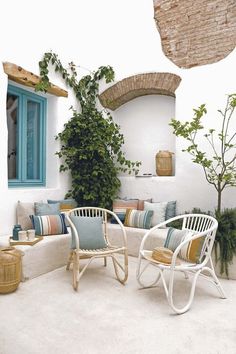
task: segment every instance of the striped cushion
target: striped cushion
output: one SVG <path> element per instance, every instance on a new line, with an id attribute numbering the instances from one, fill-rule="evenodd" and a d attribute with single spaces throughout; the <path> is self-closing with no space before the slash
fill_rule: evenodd
<path id="1" fill-rule="evenodd" d="M 113 212 L 118 216 L 122 223 L 123 222 L 125 221 L 126 210 L 133 209 L 137 209 L 138 207 L 138 199 L 132 200 L 127 200 L 117 199 L 113 201 Z M 111 221 L 112 223 L 116 223 L 116 221 L 113 217 Z"/>
<path id="2" fill-rule="evenodd" d="M 49 235 L 67 234 L 68 232 L 67 228 L 65 224 L 65 216 L 64 214 L 61 214 L 57 215 L 48 215 L 40 216 L 32 215 L 30 216 L 36 235 L 44 236 Z"/>
<path id="3" fill-rule="evenodd" d="M 184 260 L 196 263 L 200 263 L 202 258 L 202 254 L 203 246 L 205 238 L 204 237 L 200 237 L 198 238 L 193 240 L 186 244 L 181 250 L 180 254 L 180 258 L 181 258 Z"/>
<path id="4" fill-rule="evenodd" d="M 179 245 L 185 238 L 189 233 L 189 231 L 187 230 L 181 230 L 171 227 L 168 230 L 166 239 L 164 244 L 164 248 L 165 247 L 173 251 L 174 252 L 175 250 Z"/>
<path id="5" fill-rule="evenodd" d="M 147 211 L 143 211 L 127 209 L 125 219 L 124 225 L 129 227 L 133 227 L 146 229 L 150 229 L 151 225 L 152 215 L 153 217 L 153 211 L 149 210 Z"/>
<path id="6" fill-rule="evenodd" d="M 191 241 L 190 242 L 185 244 L 185 246 L 181 248 L 179 255 L 180 258 L 186 261 L 197 263 L 199 263 L 202 257 L 202 250 L 204 242 L 204 237 L 200 237 Z M 170 227 L 168 230 L 167 236 L 164 245 L 164 247 L 168 248 L 174 252 L 175 250 L 181 242 L 187 239 L 192 237 L 194 233 L 193 231 L 185 230 L 181 230 Z"/>

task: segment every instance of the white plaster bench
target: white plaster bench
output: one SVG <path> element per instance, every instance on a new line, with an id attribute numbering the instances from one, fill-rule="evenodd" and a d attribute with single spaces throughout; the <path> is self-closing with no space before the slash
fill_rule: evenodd
<path id="1" fill-rule="evenodd" d="M 54 270 L 65 265 L 67 261 L 69 253 L 71 241 L 71 237 L 70 233 L 68 234 L 57 235 L 49 236 L 44 236 L 43 240 L 32 246 L 28 245 L 19 245 L 13 246 L 23 252 L 22 263 L 22 281 L 28 280 Z M 5 246 L 9 245 L 9 236 L 0 237 L 0 245 Z"/>
<path id="2" fill-rule="evenodd" d="M 63 266 L 66 265 L 70 250 L 71 238 L 70 229 L 68 228 L 69 233 L 67 234 L 48 236 L 44 236 L 43 240 L 32 246 L 26 245 L 20 245 L 14 246 L 21 251 L 25 254 L 22 258 L 22 280 L 24 281 L 41 275 Z M 141 241 L 144 235 L 147 230 L 129 227 L 125 227 L 127 236 L 128 252 L 130 256 L 138 256 L 138 253 Z M 167 229 L 161 229 L 150 237 L 147 247 L 150 250 L 157 246 L 163 246 L 165 240 Z M 119 245 L 121 244 L 121 232 L 117 224 L 108 224 L 108 235 L 112 243 Z M 9 245 L 9 236 L 0 237 L 0 246 L 5 246 Z"/>
<path id="3" fill-rule="evenodd" d="M 70 249 L 71 239 L 70 230 L 68 234 L 48 236 L 44 236 L 44 239 L 33 246 L 25 246 L 19 245 L 14 247 L 23 251 L 24 255 L 22 259 L 23 276 L 21 280 L 28 280 L 66 265 Z M 143 229 L 129 227 L 125 227 L 127 236 L 128 254 L 136 257 L 138 256 L 140 244 L 144 235 L 147 230 Z M 151 234 L 146 244 L 146 248 L 151 250 L 156 247 L 165 245 L 164 244 L 168 229 L 160 229 Z M 108 224 L 108 234 L 112 243 L 120 245 L 121 233 L 117 224 Z M 7 246 L 9 245 L 9 236 L 0 236 L 0 247 Z M 235 261 L 234 266 L 230 270 L 230 279 L 236 279 L 236 272 Z M 219 264 L 217 264 L 216 269 L 218 275 L 220 276 L 219 268 Z M 215 263 L 214 258 L 214 252 L 212 252 L 213 263 Z M 234 255 L 234 262 L 236 257 Z"/>

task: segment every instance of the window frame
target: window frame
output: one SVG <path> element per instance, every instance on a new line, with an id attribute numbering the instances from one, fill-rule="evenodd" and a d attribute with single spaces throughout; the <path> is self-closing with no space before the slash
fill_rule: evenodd
<path id="1" fill-rule="evenodd" d="M 46 124 L 47 102 L 46 98 L 8 83 L 7 94 L 12 94 L 17 96 L 19 101 L 18 110 L 17 134 L 16 138 L 17 150 L 18 152 L 16 161 L 18 178 L 14 179 L 8 179 L 8 187 L 29 187 L 46 186 Z M 39 104 L 39 130 L 38 134 L 39 144 L 39 179 L 27 179 L 27 102 L 30 101 L 35 102 Z"/>

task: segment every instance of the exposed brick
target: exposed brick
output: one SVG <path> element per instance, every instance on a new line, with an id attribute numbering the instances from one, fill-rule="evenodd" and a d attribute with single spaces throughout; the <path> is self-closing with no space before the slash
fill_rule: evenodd
<path id="1" fill-rule="evenodd" d="M 223 59 L 236 47 L 236 0 L 197 0 L 193 1 L 187 0 L 153 0 L 154 6 L 154 18 L 156 22 L 157 28 L 160 33 L 163 51 L 167 57 L 179 67 L 188 68 L 195 66 L 213 63 Z"/>
<path id="2" fill-rule="evenodd" d="M 166 95 L 175 97 L 175 91 L 180 84 L 181 78 L 175 74 L 169 73 L 146 73 L 144 74 L 140 74 L 126 78 L 118 82 L 103 92 L 99 97 L 100 101 L 103 106 L 112 110 L 116 109 L 127 102 L 137 97 L 146 95 L 155 94 Z"/>

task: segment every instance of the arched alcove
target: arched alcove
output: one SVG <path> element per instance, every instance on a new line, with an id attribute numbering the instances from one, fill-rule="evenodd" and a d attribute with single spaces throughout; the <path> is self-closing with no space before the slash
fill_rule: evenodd
<path id="1" fill-rule="evenodd" d="M 168 150 L 175 153 L 175 138 L 169 125 L 171 118 L 175 118 L 175 92 L 181 81 L 180 77 L 171 73 L 157 73 L 147 73 L 135 75 L 124 79 L 111 86 L 100 95 L 100 101 L 104 107 L 114 110 L 113 118 L 120 127 L 125 140 L 124 151 L 128 159 L 142 161 L 142 165 L 140 168 L 140 175 L 147 174 L 156 175 L 155 160 L 155 155 L 160 150 Z M 125 105 L 124 104 L 132 100 L 129 104 Z M 174 162 L 173 164 L 173 175 L 174 173 Z"/>
<path id="2" fill-rule="evenodd" d="M 156 176 L 156 166 L 155 159 L 156 153 L 160 150 L 167 150 L 175 153 L 175 137 L 169 124 L 171 119 L 175 117 L 175 98 L 173 97 L 161 95 L 144 95 L 146 96 L 136 98 L 127 104 L 122 106 L 113 113 L 113 119 L 118 124 L 123 135 L 125 143 L 123 149 L 127 158 L 133 161 L 141 161 L 142 163 L 139 170 L 139 175 L 150 174 Z M 173 175 L 174 173 L 174 155 L 173 156 Z"/>
<path id="3" fill-rule="evenodd" d="M 155 94 L 158 95 L 165 95 L 175 97 L 175 91 L 178 87 L 180 83 L 181 79 L 179 76 L 171 73 L 157 73 L 145 73 L 131 76 L 120 81 L 116 83 L 103 92 L 99 97 L 100 101 L 103 106 L 112 110 L 116 110 L 118 108 L 122 105 L 130 101 L 135 98 L 142 96 Z"/>

